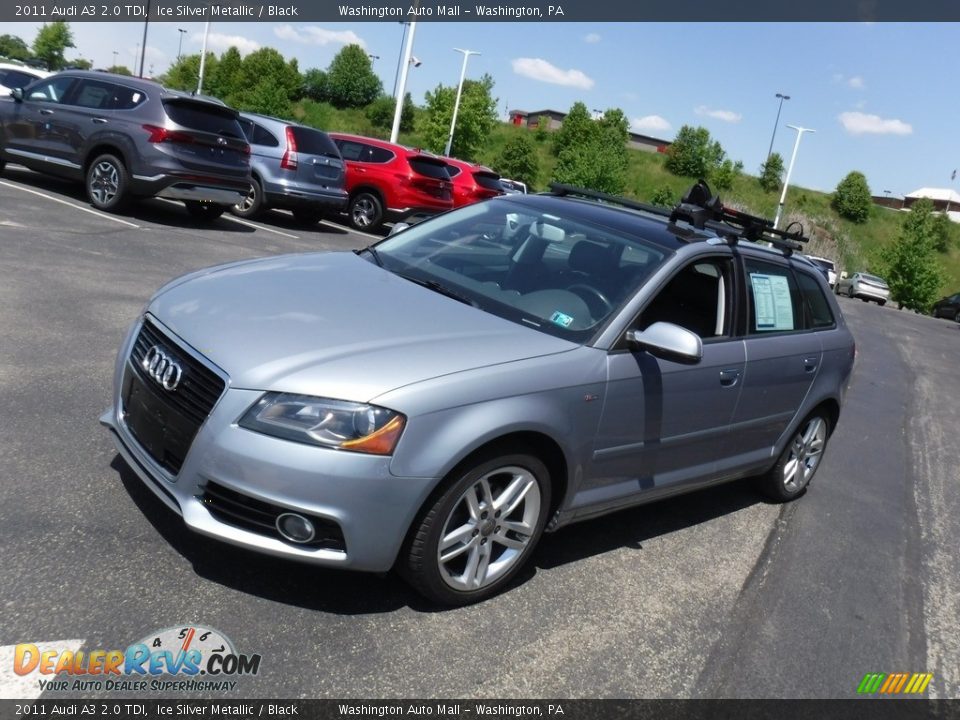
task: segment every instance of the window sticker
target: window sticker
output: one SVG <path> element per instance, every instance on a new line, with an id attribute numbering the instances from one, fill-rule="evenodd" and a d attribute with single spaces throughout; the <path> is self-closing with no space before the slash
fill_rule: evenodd
<path id="1" fill-rule="evenodd" d="M 555 311 L 550 318 L 551 322 L 567 329 L 574 322 L 574 318 L 559 311 Z"/>
<path id="2" fill-rule="evenodd" d="M 750 273 L 754 299 L 755 324 L 757 331 L 772 331 L 791 330 L 795 329 L 792 304 L 788 280 L 785 276 L 756 273 Z"/>

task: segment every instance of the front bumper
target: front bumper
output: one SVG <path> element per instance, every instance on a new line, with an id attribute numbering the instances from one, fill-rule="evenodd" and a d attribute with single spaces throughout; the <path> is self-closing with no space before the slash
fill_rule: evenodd
<path id="1" fill-rule="evenodd" d="M 263 393 L 227 387 L 198 432 L 176 476 L 158 465 L 131 433 L 124 420 L 120 389 L 135 331 L 122 349 L 115 376 L 115 397 L 112 405 L 99 420 L 109 431 L 120 455 L 149 489 L 193 531 L 254 551 L 319 565 L 378 572 L 391 569 L 411 523 L 436 481 L 428 478 L 401 478 L 389 473 L 391 458 L 325 449 L 274 438 L 240 428 L 236 422 Z M 344 550 L 299 545 L 233 524 L 212 513 L 203 499 L 209 483 L 284 510 L 301 513 L 333 522 L 342 530 Z"/>

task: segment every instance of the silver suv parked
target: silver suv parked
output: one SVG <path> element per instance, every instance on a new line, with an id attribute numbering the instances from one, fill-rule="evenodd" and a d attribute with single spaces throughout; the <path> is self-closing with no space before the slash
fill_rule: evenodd
<path id="1" fill-rule="evenodd" d="M 303 223 L 314 223 L 327 212 L 338 213 L 345 208 L 348 199 L 344 165 L 339 150 L 326 133 L 317 129 L 262 115 L 240 113 L 240 124 L 251 146 L 251 189 L 244 201 L 234 207 L 233 212 L 240 217 L 251 218 L 270 208 L 291 210 L 296 218 Z"/>
<path id="2" fill-rule="evenodd" d="M 504 588 L 532 554 L 541 534 L 587 518 L 742 477 L 754 476 L 761 491 L 781 502 L 805 493 L 837 423 L 854 360 L 854 341 L 821 273 L 793 253 L 802 237 L 771 229 L 772 223 L 723 208 L 700 183 L 673 212 L 560 185 L 547 194 L 506 196 L 461 208 L 408 228 L 362 251 L 265 258 L 203 270 L 168 283 L 137 318 L 118 354 L 114 402 L 102 417 L 123 457 L 149 488 L 193 530 L 252 550 L 326 566 L 371 571 L 397 570 L 423 594 L 445 604 L 475 602 Z M 749 239 L 774 242 L 773 250 Z"/>
<path id="3" fill-rule="evenodd" d="M 5 162 L 17 162 L 37 171 L 83 181 L 89 201 L 96 209 L 118 211 L 132 198 L 156 196 L 184 201 L 190 214 L 209 220 L 245 197 L 250 185 L 249 146 L 237 121 L 236 111 L 224 105 L 166 89 L 153 81 L 98 72 L 65 71 L 13 90 L 10 97 L 0 99 L 0 171 Z"/>

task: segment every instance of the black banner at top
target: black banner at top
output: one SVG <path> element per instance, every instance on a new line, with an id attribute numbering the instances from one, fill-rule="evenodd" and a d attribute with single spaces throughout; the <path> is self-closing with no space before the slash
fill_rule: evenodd
<path id="1" fill-rule="evenodd" d="M 164 22 L 209 21 L 226 22 L 398 22 L 411 19 L 428 22 L 615 22 L 883 22 L 960 21 L 960 1 L 956 0 L 775 0 L 547 0 L 445 0 L 274 0 L 270 2 L 237 0 L 38 0 L 31 1 L 2 2 L 0 21 L 51 21 L 88 22 L 149 20 Z"/>

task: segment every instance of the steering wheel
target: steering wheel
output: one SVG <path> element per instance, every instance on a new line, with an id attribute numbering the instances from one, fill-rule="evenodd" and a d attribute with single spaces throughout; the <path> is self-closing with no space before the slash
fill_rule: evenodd
<path id="1" fill-rule="evenodd" d="M 587 304 L 594 319 L 598 319 L 610 313 L 613 309 L 613 305 L 601 291 L 589 285 L 581 283 L 575 283 L 565 288 L 569 291 L 573 292 L 582 298 Z"/>

